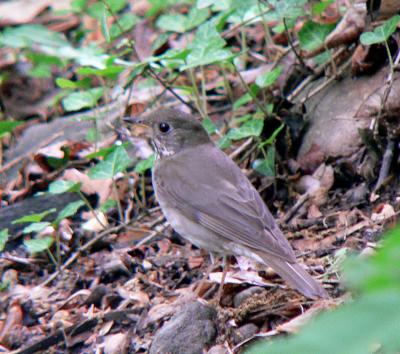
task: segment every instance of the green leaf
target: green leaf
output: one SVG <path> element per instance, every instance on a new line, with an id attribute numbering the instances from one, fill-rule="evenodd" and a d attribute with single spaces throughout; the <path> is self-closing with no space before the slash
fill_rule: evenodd
<path id="1" fill-rule="evenodd" d="M 264 121 L 260 119 L 252 119 L 247 121 L 242 125 L 238 128 L 234 128 L 229 131 L 227 135 L 229 139 L 234 140 L 241 140 L 241 139 L 253 136 L 259 136 L 261 133 L 264 125 Z"/>
<path id="2" fill-rule="evenodd" d="M 49 185 L 48 192 L 48 193 L 53 194 L 59 194 L 69 192 L 79 192 L 80 190 L 81 183 L 77 183 L 72 181 L 62 180 L 58 180 L 53 182 Z"/>
<path id="3" fill-rule="evenodd" d="M 208 9 L 199 9 L 195 7 L 192 7 L 189 12 L 186 16 L 181 14 L 169 14 L 163 15 L 159 17 L 156 23 L 157 27 L 166 31 L 176 32 L 180 33 L 184 33 L 202 24 L 209 17 L 209 13 Z"/>
<path id="4" fill-rule="evenodd" d="M 9 236 L 8 229 L 2 229 L 0 232 L 0 251 L 1 253 L 4 249 Z"/>
<path id="5" fill-rule="evenodd" d="M 53 208 L 40 213 L 38 213 L 27 215 L 13 221 L 12 224 L 29 223 L 34 223 L 41 222 L 42 219 L 48 215 L 57 211 L 55 210 L 57 209 Z"/>
<path id="6" fill-rule="evenodd" d="M 299 334 L 271 342 L 260 343 L 247 350 L 246 354 L 267 354 L 294 353 L 298 354 L 321 353 L 338 354 L 349 353 L 354 354 L 377 353 L 398 353 L 400 346 L 399 326 L 400 310 L 400 270 L 399 266 L 400 252 L 400 228 L 398 227 L 387 234 L 382 246 L 373 257 L 364 258 L 354 258 L 348 262 L 344 269 L 344 275 L 351 289 L 355 289 L 352 300 L 335 310 L 324 313 L 307 325 Z"/>
<path id="7" fill-rule="evenodd" d="M 95 18 L 99 20 L 102 18 L 104 11 L 108 11 L 110 10 L 112 14 L 115 14 L 122 10 L 126 5 L 126 0 L 101 0 L 101 2 L 96 2 L 91 5 L 87 10 L 87 12 L 90 16 Z M 107 5 L 106 7 L 103 3 L 104 1 Z"/>
<path id="8" fill-rule="evenodd" d="M 91 86 L 91 82 L 90 78 L 85 78 L 81 80 L 75 81 L 74 81 L 59 77 L 55 81 L 58 87 L 65 89 L 79 89 L 77 88 L 87 89 Z"/>
<path id="9" fill-rule="evenodd" d="M 30 69 L 28 73 L 30 77 L 31 76 L 37 78 L 50 78 L 52 75 L 52 70 L 51 65 L 44 63 L 41 63 L 37 64 Z"/>
<path id="10" fill-rule="evenodd" d="M 275 177 L 275 148 L 274 146 L 270 146 L 267 151 L 267 155 L 265 159 L 255 159 L 252 165 L 252 168 L 261 174 L 268 177 Z"/>
<path id="11" fill-rule="evenodd" d="M 78 13 L 83 12 L 86 7 L 88 0 L 72 0 L 71 4 L 70 6 L 73 11 Z"/>
<path id="12" fill-rule="evenodd" d="M 131 160 L 124 147 L 119 146 L 102 161 L 95 166 L 90 170 L 88 175 L 92 179 L 109 179 L 113 178 L 116 174 L 120 172 L 124 172 L 127 167 L 131 164 Z"/>
<path id="13" fill-rule="evenodd" d="M 281 124 L 271 135 L 268 139 L 264 140 L 260 145 L 259 143 L 259 148 L 261 148 L 265 146 L 266 145 L 272 145 L 275 141 L 278 134 L 282 131 L 285 126 L 285 124 Z"/>
<path id="14" fill-rule="evenodd" d="M 307 21 L 300 30 L 299 35 L 299 39 L 301 48 L 307 51 L 311 51 L 319 47 L 324 45 L 325 39 L 331 31 L 335 28 L 335 24 L 321 24 L 310 21 Z"/>
<path id="15" fill-rule="evenodd" d="M 55 224 L 58 225 L 61 220 L 68 218 L 76 214 L 79 209 L 80 208 L 85 205 L 85 202 L 82 200 L 78 200 L 70 203 L 60 211 L 55 221 Z"/>
<path id="16" fill-rule="evenodd" d="M 32 48 L 33 44 L 40 45 L 51 47 L 55 47 L 70 46 L 70 45 L 63 35 L 56 32 L 50 31 L 47 27 L 40 25 L 34 24 L 25 25 L 16 27 L 7 27 L 0 35 L 0 44 L 4 46 L 15 48 Z"/>
<path id="17" fill-rule="evenodd" d="M 328 6 L 334 2 L 334 0 L 322 0 L 324 1 L 320 1 L 312 5 L 312 14 L 315 15 L 320 15 L 326 10 Z"/>
<path id="18" fill-rule="evenodd" d="M 181 67 L 181 70 L 214 63 L 230 59 L 234 56 L 228 49 L 224 49 L 226 43 L 219 34 L 214 24 L 209 21 L 200 26 L 196 33 L 196 37 L 189 47 L 191 51 L 187 58 L 187 62 L 185 66 Z"/>
<path id="19" fill-rule="evenodd" d="M 62 104 L 64 108 L 67 112 L 80 110 L 84 108 L 91 108 L 95 106 L 103 94 L 103 88 L 93 88 L 86 91 L 73 92 L 67 96 L 62 100 Z"/>
<path id="20" fill-rule="evenodd" d="M 103 9 L 101 17 L 101 30 L 105 40 L 106 40 L 107 43 L 111 42 L 111 38 L 110 33 L 108 27 L 107 20 L 108 16 L 108 12 L 104 6 Z"/>
<path id="21" fill-rule="evenodd" d="M 76 72 L 81 75 L 87 75 L 100 76 L 107 77 L 111 79 L 113 79 L 117 78 L 120 73 L 124 70 L 124 67 L 120 66 L 112 65 L 110 65 L 103 69 L 98 69 L 87 67 L 82 67 L 77 69 Z"/>
<path id="22" fill-rule="evenodd" d="M 399 326 L 400 310 L 400 293 L 393 291 L 369 294 L 334 311 L 325 313 L 318 317 L 298 334 L 285 340 L 278 340 L 272 343 L 262 343 L 248 350 L 245 354 L 271 354 L 294 353 L 299 354 L 322 353 L 336 354 L 397 353 L 400 346 Z"/>
<path id="23" fill-rule="evenodd" d="M 344 268 L 344 278 L 347 285 L 359 292 L 366 292 L 370 293 L 383 290 L 396 289 L 400 294 L 400 267 L 397 266 L 400 258 L 400 228 L 399 226 L 387 234 L 382 247 L 376 255 L 367 260 L 361 261 L 358 259 L 353 258 L 349 259 Z"/>
<path id="24" fill-rule="evenodd" d="M 269 1 L 269 4 L 273 6 L 275 5 L 275 11 L 279 18 L 284 19 L 296 19 L 301 16 L 305 15 L 304 6 L 307 2 L 307 0 L 271 0 L 273 1 Z"/>
<path id="25" fill-rule="evenodd" d="M 202 124 L 205 129 L 209 135 L 211 135 L 217 131 L 217 128 L 213 121 L 208 117 L 207 116 L 204 120 L 203 118 Z"/>
<path id="26" fill-rule="evenodd" d="M 396 15 L 391 18 L 383 23 L 383 25 L 376 27 L 373 32 L 368 32 L 364 33 L 360 36 L 360 40 L 363 45 L 370 45 L 380 43 L 387 41 L 389 37 L 393 34 L 397 27 L 400 22 L 400 15 Z"/>
<path id="27" fill-rule="evenodd" d="M 148 157 L 148 158 L 137 163 L 134 170 L 136 173 L 143 174 L 148 170 L 152 168 L 154 164 L 155 158 L 155 153 Z"/>
<path id="28" fill-rule="evenodd" d="M 115 23 L 111 25 L 110 30 L 110 35 L 112 40 L 113 40 L 130 30 L 140 21 L 140 18 L 130 13 L 129 13 L 122 15 L 118 20 L 118 24 Z"/>
<path id="29" fill-rule="evenodd" d="M 25 246 L 31 254 L 39 253 L 47 250 L 50 248 L 54 241 L 52 237 L 47 237 L 43 238 L 40 238 L 28 240 L 24 240 L 23 242 Z"/>
<path id="30" fill-rule="evenodd" d="M 35 222 L 37 223 L 32 223 L 24 228 L 22 231 L 23 234 L 34 233 L 38 233 L 42 231 L 52 223 L 49 222 Z"/>
<path id="31" fill-rule="evenodd" d="M 147 17 L 153 16 L 158 13 L 166 9 L 175 7 L 176 5 L 183 4 L 188 4 L 192 3 L 193 0 L 148 0 L 147 2 L 152 5 L 150 9 L 146 14 Z"/>
<path id="32" fill-rule="evenodd" d="M 229 135 L 224 135 L 218 142 L 218 147 L 223 150 L 229 148 L 232 144 L 232 140 L 227 136 Z"/>
<path id="33" fill-rule="evenodd" d="M 100 205 L 99 210 L 104 213 L 108 212 L 108 211 L 116 206 L 117 206 L 117 201 L 113 199 L 107 199 L 104 203 Z"/>
<path id="34" fill-rule="evenodd" d="M 16 127 L 22 124 L 23 124 L 23 122 L 11 121 L 7 120 L 9 121 L 0 121 L 0 137 L 12 132 Z"/>
<path id="35" fill-rule="evenodd" d="M 233 105 L 233 109 L 234 111 L 241 107 L 242 106 L 252 101 L 253 99 L 252 95 L 248 92 L 247 92 L 235 101 Z M 250 90 L 255 96 L 259 93 L 260 89 L 257 85 L 254 84 L 250 86 Z"/>
<path id="36" fill-rule="evenodd" d="M 101 149 L 86 156 L 86 158 L 91 159 L 99 157 L 105 157 L 115 150 L 119 146 L 126 147 L 130 144 L 127 142 L 120 145 L 114 145 L 110 147 L 106 147 Z"/>
<path id="37" fill-rule="evenodd" d="M 261 75 L 257 77 L 255 82 L 259 87 L 264 88 L 270 87 L 270 86 L 274 84 L 280 75 L 282 71 L 282 66 L 278 66 L 272 70 L 268 72 L 266 72 Z"/>

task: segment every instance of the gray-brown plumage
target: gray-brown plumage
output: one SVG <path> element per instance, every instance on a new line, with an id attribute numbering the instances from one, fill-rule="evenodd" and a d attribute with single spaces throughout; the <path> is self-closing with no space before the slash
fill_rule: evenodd
<path id="1" fill-rule="evenodd" d="M 199 247 L 214 253 L 247 257 L 271 267 L 293 287 L 309 298 L 327 297 L 326 291 L 296 261 L 294 253 L 259 194 L 237 165 L 213 143 L 200 123 L 192 116 L 173 109 L 164 109 L 133 121 L 147 125 L 152 128 L 152 139 L 158 153 L 153 172 L 153 185 L 157 199 L 165 216 L 173 228 L 183 237 Z"/>

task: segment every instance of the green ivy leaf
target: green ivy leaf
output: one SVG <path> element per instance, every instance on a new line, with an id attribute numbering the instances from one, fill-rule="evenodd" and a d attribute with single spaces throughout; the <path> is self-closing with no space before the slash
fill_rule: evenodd
<path id="1" fill-rule="evenodd" d="M 94 107 L 102 96 L 104 89 L 102 88 L 93 88 L 86 91 L 82 91 L 70 93 L 69 95 L 62 99 L 62 104 L 64 108 L 67 112 L 80 110 L 84 108 L 90 108 Z"/>
<path id="2" fill-rule="evenodd" d="M 207 116 L 204 120 L 203 118 L 202 124 L 205 129 L 209 135 L 210 135 L 214 134 L 217 130 L 217 128 L 213 121 L 208 117 Z"/>
<path id="3" fill-rule="evenodd" d="M 31 48 L 35 44 L 40 46 L 53 47 L 57 47 L 70 46 L 70 45 L 63 35 L 57 32 L 50 31 L 47 27 L 40 25 L 32 24 L 15 27 L 7 27 L 0 35 L 0 44 L 4 46 L 15 48 Z"/>
<path id="4" fill-rule="evenodd" d="M 238 128 L 234 128 L 229 131 L 227 135 L 229 139 L 234 140 L 240 140 L 248 137 L 255 136 L 259 136 L 261 133 L 264 125 L 264 121 L 261 119 L 252 119 L 247 121 L 242 125 Z"/>
<path id="5" fill-rule="evenodd" d="M 53 208 L 48 210 L 41 212 L 43 213 L 38 213 L 27 215 L 24 216 L 13 221 L 12 224 L 29 223 L 34 223 L 41 222 L 43 218 L 52 213 L 56 212 L 56 210 L 57 209 Z"/>
<path id="6" fill-rule="evenodd" d="M 124 143 L 120 145 L 114 145 L 110 147 L 108 147 L 102 148 L 97 151 L 90 154 L 86 156 L 86 158 L 91 159 L 101 157 L 105 157 L 115 150 L 117 148 L 120 146 L 121 146 L 125 148 L 130 144 L 127 142 Z"/>
<path id="7" fill-rule="evenodd" d="M 139 161 L 136 165 L 134 170 L 136 173 L 143 174 L 148 170 L 152 168 L 154 164 L 155 158 L 155 154 L 150 155 L 147 159 Z"/>
<path id="8" fill-rule="evenodd" d="M 7 242 L 9 236 L 8 229 L 2 229 L 0 232 L 0 251 L 1 253 L 4 249 Z"/>
<path id="9" fill-rule="evenodd" d="M 24 228 L 22 232 L 23 234 L 34 233 L 38 233 L 42 231 L 52 223 L 49 222 L 35 222 L 37 223 L 32 223 Z"/>
<path id="10" fill-rule="evenodd" d="M 9 121 L 0 121 L 0 137 L 12 132 L 15 128 L 23 123 L 24 122 L 11 121 L 7 120 Z"/>
<path id="11" fill-rule="evenodd" d="M 71 3 L 71 9 L 75 12 L 80 13 L 84 11 L 86 7 L 88 0 L 72 0 Z"/>
<path id="12" fill-rule="evenodd" d="M 282 66 L 278 66 L 272 70 L 268 72 L 266 72 L 261 75 L 257 77 L 255 83 L 261 88 L 266 88 L 271 86 L 276 82 L 282 71 Z"/>
<path id="13" fill-rule="evenodd" d="M 181 70 L 214 63 L 230 59 L 234 56 L 228 49 L 224 49 L 226 42 L 219 34 L 214 24 L 209 21 L 200 26 L 196 33 L 196 37 L 189 47 L 191 51 L 186 60 L 187 62 L 185 66 L 181 67 Z"/>
<path id="14" fill-rule="evenodd" d="M 282 19 L 296 19 L 301 16 L 305 14 L 304 6 L 307 2 L 307 0 L 271 0 L 269 2 L 270 6 L 274 6 L 277 15 Z"/>
<path id="15" fill-rule="evenodd" d="M 116 174 L 120 172 L 124 172 L 127 167 L 131 164 L 131 160 L 124 147 L 118 146 L 111 154 L 107 155 L 105 159 L 92 168 L 90 170 L 88 175 L 92 179 L 109 179 L 113 178 Z"/>
<path id="16" fill-rule="evenodd" d="M 389 37 L 393 34 L 397 27 L 400 22 L 400 15 L 396 15 L 391 18 L 383 23 L 383 25 L 376 27 L 373 32 L 368 32 L 364 33 L 360 36 L 360 40 L 363 45 L 370 45 L 380 43 L 387 41 Z"/>
<path id="17" fill-rule="evenodd" d="M 122 10 L 126 5 L 127 4 L 126 0 L 101 0 L 103 1 L 108 5 L 106 6 L 102 3 L 104 2 L 96 2 L 91 5 L 87 10 L 87 12 L 90 16 L 95 18 L 99 20 L 102 18 L 104 11 L 108 12 L 108 8 L 110 9 L 111 13 L 115 14 Z"/>
<path id="18" fill-rule="evenodd" d="M 78 200 L 70 203 L 60 211 L 54 223 L 57 225 L 64 219 L 68 218 L 76 214 L 79 209 L 86 204 L 84 202 L 83 200 Z"/>
<path id="19" fill-rule="evenodd" d="M 264 159 L 255 159 L 252 165 L 252 168 L 261 174 L 268 177 L 275 177 L 275 150 L 274 146 L 270 146 L 267 151 L 267 157 Z"/>
<path id="20" fill-rule="evenodd" d="M 77 69 L 76 72 L 81 75 L 89 75 L 96 76 L 109 77 L 107 78 L 113 79 L 117 78 L 120 73 L 124 70 L 124 67 L 120 66 L 112 65 L 110 65 L 103 69 L 98 69 L 87 67 L 82 67 Z"/>
<path id="21" fill-rule="evenodd" d="M 28 251 L 32 254 L 39 253 L 47 250 L 50 248 L 54 241 L 52 237 L 47 237 L 43 238 L 40 238 L 28 240 L 24 240 L 23 242 Z"/>
<path id="22" fill-rule="evenodd" d="M 223 150 L 229 148 L 232 144 L 232 140 L 226 135 L 225 134 L 218 142 L 218 147 Z"/>
<path id="23" fill-rule="evenodd" d="M 272 343 L 263 343 L 247 350 L 245 354 L 275 354 L 290 353 L 303 354 L 318 353 L 341 354 L 347 353 L 356 354 L 374 353 L 377 344 L 383 353 L 397 353 L 400 346 L 400 337 L 398 333 L 398 320 L 400 316 L 400 294 L 394 291 L 382 292 L 378 296 L 370 294 L 343 306 L 334 311 L 324 313 L 315 319 L 297 335 L 292 336 L 286 340 L 277 340 Z"/>
<path id="24" fill-rule="evenodd" d="M 99 210 L 104 213 L 108 212 L 111 209 L 117 206 L 117 201 L 113 199 L 107 199 L 104 203 L 100 205 Z"/>
<path id="25" fill-rule="evenodd" d="M 324 45 L 325 39 L 331 31 L 335 28 L 335 24 L 321 24 L 310 21 L 307 21 L 300 30 L 299 35 L 300 46 L 307 51 L 311 51 L 319 47 Z"/>
<path id="26" fill-rule="evenodd" d="M 75 81 L 59 77 L 60 78 L 56 78 L 55 83 L 56 81 L 57 86 L 63 89 L 80 89 L 78 88 L 86 89 L 90 88 L 91 84 L 91 82 L 90 78 L 85 78 L 81 80 Z"/>
<path id="27" fill-rule="evenodd" d="M 120 36 L 133 28 L 140 20 L 140 18 L 130 13 L 129 13 L 122 15 L 118 20 L 118 25 L 115 23 L 111 25 L 110 30 L 110 35 L 112 40 L 114 40 Z"/>
<path id="28" fill-rule="evenodd" d="M 153 16 L 162 11 L 166 9 L 174 7 L 179 4 L 191 4 L 193 0 L 148 0 L 147 2 L 152 5 L 150 9 L 146 14 L 147 17 Z"/>
<path id="29" fill-rule="evenodd" d="M 192 7 L 187 15 L 177 14 L 166 14 L 159 17 L 156 23 L 156 26 L 166 31 L 176 32 L 180 33 L 184 33 L 202 24 L 209 17 L 209 13 L 208 9 L 199 9 L 195 7 Z"/>
<path id="30" fill-rule="evenodd" d="M 81 183 L 77 183 L 72 181 L 62 180 L 58 180 L 53 182 L 49 185 L 48 192 L 48 193 L 53 194 L 59 194 L 69 192 L 79 192 L 80 190 Z"/>

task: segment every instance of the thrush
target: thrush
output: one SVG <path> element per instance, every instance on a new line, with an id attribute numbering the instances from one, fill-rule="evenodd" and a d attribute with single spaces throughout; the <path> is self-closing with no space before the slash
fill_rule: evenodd
<path id="1" fill-rule="evenodd" d="M 258 192 L 234 161 L 215 145 L 200 122 L 191 115 L 172 109 L 162 109 L 143 117 L 125 119 L 128 121 L 145 125 L 150 128 L 151 136 L 157 154 L 152 174 L 153 188 L 161 209 L 170 225 L 185 239 L 193 244 L 214 254 L 244 256 L 272 268 L 290 285 L 309 298 L 324 298 L 328 296 L 324 288 L 297 262 L 293 249 L 283 234 Z"/>

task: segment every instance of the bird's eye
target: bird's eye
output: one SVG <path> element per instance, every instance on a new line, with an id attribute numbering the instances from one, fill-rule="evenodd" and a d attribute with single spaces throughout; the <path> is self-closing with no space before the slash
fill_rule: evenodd
<path id="1" fill-rule="evenodd" d="M 170 125 L 168 123 L 162 122 L 160 123 L 159 124 L 159 130 L 163 133 L 167 133 L 170 129 Z"/>

